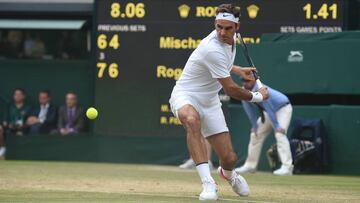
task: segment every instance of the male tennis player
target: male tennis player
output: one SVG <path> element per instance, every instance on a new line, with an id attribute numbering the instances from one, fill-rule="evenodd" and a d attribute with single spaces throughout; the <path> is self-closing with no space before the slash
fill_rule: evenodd
<path id="1" fill-rule="evenodd" d="M 194 50 L 187 62 L 180 78 L 173 89 L 170 100 L 171 108 L 175 116 L 179 118 L 187 132 L 187 143 L 190 154 L 196 164 L 196 168 L 200 177 L 202 182 L 203 190 L 198 198 L 201 200 L 214 200 L 218 199 L 217 190 L 217 186 L 210 173 L 207 152 L 205 144 L 205 137 L 207 139 L 220 159 L 220 166 L 218 170 L 220 176 L 229 182 L 235 192 L 241 196 L 249 196 L 249 188 L 245 179 L 233 170 L 237 160 L 237 157 L 233 150 L 229 133 L 222 110 L 218 93 L 222 87 L 227 95 L 239 100 L 246 100 L 252 102 L 260 102 L 269 97 L 266 88 L 262 88 L 257 92 L 253 92 L 244 89 L 237 85 L 230 77 L 230 73 L 234 73 L 246 78 L 252 78 L 249 75 L 253 69 L 248 68 L 244 69 L 233 65 L 236 51 L 235 40 L 235 33 L 239 28 L 239 8 L 229 4 L 222 4 L 216 9 L 215 30 L 202 40 L 198 48 Z"/>
<path id="2" fill-rule="evenodd" d="M 257 167 L 263 143 L 270 132 L 274 129 L 277 146 L 277 150 L 282 164 L 280 169 L 274 171 L 273 174 L 283 176 L 288 175 L 292 175 L 293 171 L 292 157 L 289 142 L 286 134 L 292 115 L 292 107 L 287 96 L 278 91 L 268 87 L 270 98 L 266 101 L 253 104 L 246 101 L 242 102 L 245 111 L 252 125 L 250 136 L 250 141 L 248 147 L 248 153 L 246 161 L 242 167 L 235 169 L 236 172 L 243 173 L 255 172 Z M 246 80 L 245 78 L 244 83 L 245 89 L 252 90 L 257 89 L 256 81 Z M 258 118 L 257 114 L 257 110 L 261 110 L 261 117 Z"/>

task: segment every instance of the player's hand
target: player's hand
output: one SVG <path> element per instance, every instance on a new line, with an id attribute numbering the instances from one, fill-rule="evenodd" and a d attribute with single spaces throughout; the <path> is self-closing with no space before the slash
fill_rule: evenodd
<path id="1" fill-rule="evenodd" d="M 269 94 L 267 88 L 264 86 L 262 87 L 257 91 L 262 94 L 263 98 L 263 100 L 267 100 L 269 98 Z"/>
<path id="2" fill-rule="evenodd" d="M 242 67 L 234 65 L 233 66 L 233 67 L 231 71 L 233 73 L 240 76 L 241 77 L 246 80 L 251 80 L 251 81 L 255 80 L 255 78 L 252 72 L 257 70 L 256 69 L 255 67 Z"/>
<path id="3" fill-rule="evenodd" d="M 280 127 L 281 128 L 277 128 L 276 131 L 276 132 L 284 134 L 286 134 L 286 133 L 285 129 L 284 129 Z"/>
<path id="4" fill-rule="evenodd" d="M 243 67 L 239 69 L 241 70 L 240 73 L 241 76 L 244 80 L 248 80 L 252 81 L 256 79 L 255 78 L 253 72 L 254 70 L 256 73 L 256 68 L 254 67 Z"/>

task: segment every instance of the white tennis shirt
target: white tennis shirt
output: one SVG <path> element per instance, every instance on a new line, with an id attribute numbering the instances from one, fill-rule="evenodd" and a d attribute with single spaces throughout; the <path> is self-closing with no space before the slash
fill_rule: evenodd
<path id="1" fill-rule="evenodd" d="M 222 42 L 218 39 L 216 30 L 214 30 L 205 38 L 201 42 L 197 48 L 193 51 L 186 64 L 181 75 L 174 88 L 173 93 L 183 93 L 198 98 L 202 102 L 208 102 L 212 99 L 218 97 L 218 93 L 222 87 L 217 78 L 224 78 L 229 77 L 234 61 L 236 53 L 236 47 Z"/>

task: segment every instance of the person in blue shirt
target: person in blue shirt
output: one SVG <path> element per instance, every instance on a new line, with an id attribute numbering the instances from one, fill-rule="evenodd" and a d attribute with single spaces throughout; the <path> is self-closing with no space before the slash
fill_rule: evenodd
<path id="1" fill-rule="evenodd" d="M 286 135 L 288 127 L 289 126 L 292 114 L 292 106 L 290 103 L 288 98 L 282 93 L 267 86 L 269 94 L 269 99 L 265 101 L 257 103 L 252 103 L 242 100 L 243 107 L 251 123 L 250 141 L 248 147 L 248 155 L 244 165 L 236 169 L 236 172 L 243 173 L 255 172 L 257 167 L 263 143 L 267 136 L 274 130 L 277 144 L 278 153 L 282 164 L 280 169 L 274 170 L 273 175 L 292 175 L 293 167 L 293 162 L 289 142 Z M 244 88 L 245 88 L 251 91 L 258 89 L 255 81 L 244 80 Z"/>

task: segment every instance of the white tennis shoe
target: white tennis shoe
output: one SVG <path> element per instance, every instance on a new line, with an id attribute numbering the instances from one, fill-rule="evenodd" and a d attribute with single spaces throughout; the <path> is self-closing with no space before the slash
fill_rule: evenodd
<path id="1" fill-rule="evenodd" d="M 283 176 L 289 176 L 293 175 L 293 166 L 287 167 L 282 165 L 280 169 L 275 170 L 273 173 L 274 175 Z"/>
<path id="2" fill-rule="evenodd" d="M 202 184 L 203 190 L 200 194 L 199 196 L 199 200 L 207 201 L 210 200 L 217 200 L 218 198 L 217 190 L 217 186 L 215 182 L 208 180 L 209 181 L 204 181 Z"/>
<path id="3" fill-rule="evenodd" d="M 232 177 L 229 179 L 226 177 L 225 176 L 221 167 L 219 167 L 218 170 L 218 174 L 225 180 L 230 184 L 234 192 L 240 196 L 249 196 L 250 192 L 249 186 L 248 185 L 245 179 L 240 175 L 234 172 L 233 173 Z"/>

